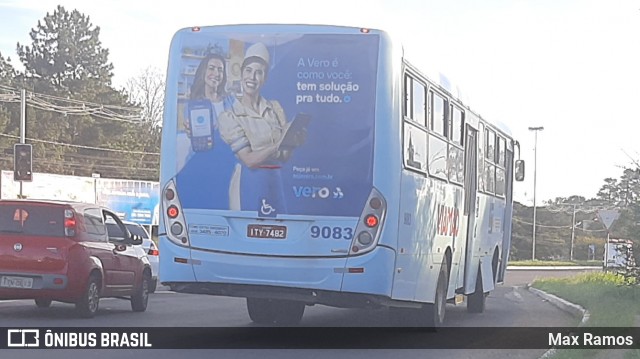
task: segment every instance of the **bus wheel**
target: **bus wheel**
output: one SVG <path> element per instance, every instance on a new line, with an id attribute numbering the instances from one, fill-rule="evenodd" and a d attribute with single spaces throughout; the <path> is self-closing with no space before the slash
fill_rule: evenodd
<path id="1" fill-rule="evenodd" d="M 247 298 L 247 307 L 249 315 L 252 321 L 258 324 L 296 325 L 300 322 L 303 316 L 305 308 L 305 304 L 301 302 L 285 300 L 277 300 L 257 298 Z"/>
<path id="2" fill-rule="evenodd" d="M 467 301 L 467 311 L 470 313 L 480 313 L 484 312 L 485 307 L 486 297 L 483 291 L 481 271 L 479 267 L 477 276 L 475 290 L 472 294 L 468 296 Z"/>
<path id="3" fill-rule="evenodd" d="M 434 303 L 424 304 L 421 315 L 420 315 L 423 327 L 437 328 L 442 326 L 444 322 L 446 309 L 446 298 L 448 286 L 448 264 L 446 259 L 444 257 L 438 277 L 438 281 L 437 283 Z"/>
<path id="4" fill-rule="evenodd" d="M 35 300 L 35 304 L 36 304 L 38 308 L 49 308 L 51 305 L 52 301 L 51 299 L 43 298 L 36 298 Z"/>

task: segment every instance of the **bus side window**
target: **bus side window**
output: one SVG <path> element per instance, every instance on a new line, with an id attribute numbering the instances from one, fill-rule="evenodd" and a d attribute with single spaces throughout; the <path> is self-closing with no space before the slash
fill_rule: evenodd
<path id="1" fill-rule="evenodd" d="M 431 103 L 432 107 L 430 122 L 431 127 L 430 127 L 432 131 L 438 134 L 446 137 L 446 101 L 443 97 L 436 93 L 430 90 Z"/>

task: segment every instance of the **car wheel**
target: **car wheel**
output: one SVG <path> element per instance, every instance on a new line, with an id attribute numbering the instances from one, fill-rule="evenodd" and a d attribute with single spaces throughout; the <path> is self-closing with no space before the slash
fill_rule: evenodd
<path id="1" fill-rule="evenodd" d="M 138 312 L 144 312 L 147 307 L 149 295 L 149 289 L 151 278 L 148 272 L 144 272 L 142 281 L 140 287 L 136 290 L 134 294 L 131 298 L 131 307 L 133 311 Z"/>
<path id="2" fill-rule="evenodd" d="M 38 308 L 49 308 L 51 305 L 52 301 L 51 299 L 41 298 L 37 298 L 36 300 L 35 298 L 35 303 Z"/>
<path id="3" fill-rule="evenodd" d="M 148 292 L 150 293 L 154 293 L 156 291 L 157 285 L 157 278 L 155 278 L 150 281 L 149 286 Z"/>
<path id="4" fill-rule="evenodd" d="M 90 318 L 94 317 L 99 308 L 100 292 L 100 279 L 98 275 L 92 274 L 90 277 L 82 297 L 76 304 L 76 309 L 81 317 L 86 318 Z"/>

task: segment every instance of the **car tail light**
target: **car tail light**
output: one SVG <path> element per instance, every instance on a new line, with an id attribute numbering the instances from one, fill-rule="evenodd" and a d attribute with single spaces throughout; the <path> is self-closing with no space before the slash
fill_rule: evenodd
<path id="1" fill-rule="evenodd" d="M 66 236 L 70 237 L 75 236 L 76 224 L 76 220 L 75 218 L 74 211 L 70 209 L 65 209 L 64 214 L 64 226 L 65 236 Z"/>
<path id="2" fill-rule="evenodd" d="M 148 250 L 148 255 L 157 256 L 159 255 L 159 251 L 155 245 L 153 243 Z"/>

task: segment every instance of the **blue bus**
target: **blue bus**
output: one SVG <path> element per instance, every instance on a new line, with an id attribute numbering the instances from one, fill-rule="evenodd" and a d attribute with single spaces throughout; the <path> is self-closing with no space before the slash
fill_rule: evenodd
<path id="1" fill-rule="evenodd" d="M 487 295 L 504 276 L 510 247 L 513 179 L 523 176 L 524 164 L 513 157 L 519 147 L 506 128 L 485 121 L 460 100 L 444 79 L 435 81 L 405 60 L 401 49 L 385 32 L 373 29 L 315 25 L 228 25 L 180 29 L 174 36 L 170 47 L 161 153 L 160 280 L 174 291 L 245 298 L 250 319 L 256 323 L 288 325 L 300 323 L 306 306 L 318 304 L 347 308 L 388 308 L 403 324 L 430 327 L 442 325 L 447 303 L 466 303 L 469 312 L 483 312 Z"/>

